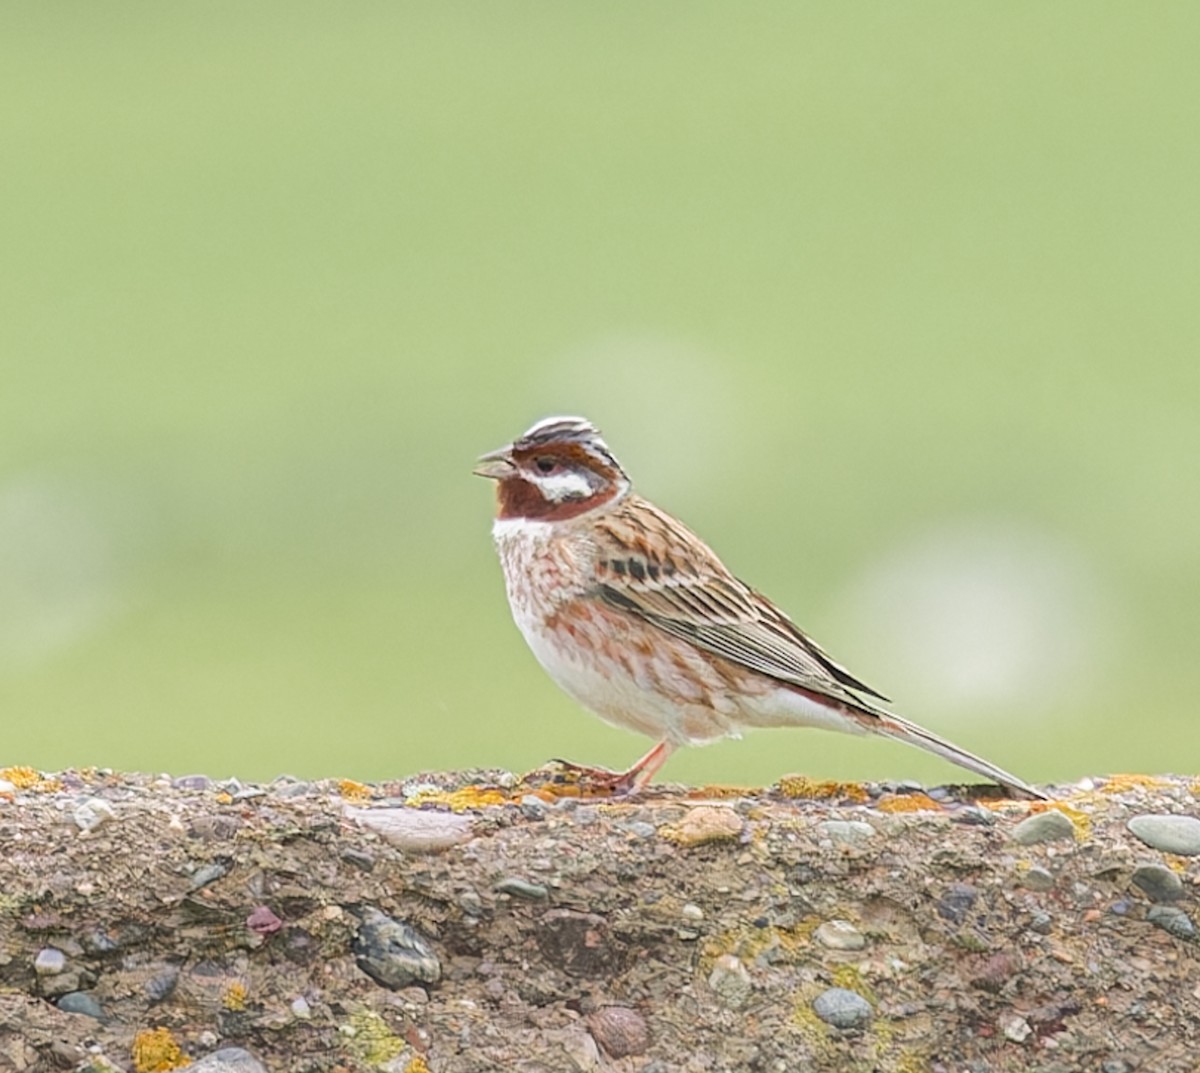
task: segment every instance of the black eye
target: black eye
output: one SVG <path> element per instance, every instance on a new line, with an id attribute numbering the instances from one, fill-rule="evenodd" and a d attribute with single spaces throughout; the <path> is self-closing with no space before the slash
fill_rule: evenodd
<path id="1" fill-rule="evenodd" d="M 541 473 L 548 474 L 557 468 L 557 462 L 550 458 L 543 457 L 535 459 L 535 464 L 537 468 Z"/>

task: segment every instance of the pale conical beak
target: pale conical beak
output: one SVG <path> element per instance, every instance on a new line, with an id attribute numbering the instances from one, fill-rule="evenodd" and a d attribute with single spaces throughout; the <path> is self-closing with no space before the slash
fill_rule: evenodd
<path id="1" fill-rule="evenodd" d="M 472 471 L 476 475 L 491 479 L 500 480 L 512 476 L 516 468 L 511 455 L 511 444 L 480 457 Z"/>

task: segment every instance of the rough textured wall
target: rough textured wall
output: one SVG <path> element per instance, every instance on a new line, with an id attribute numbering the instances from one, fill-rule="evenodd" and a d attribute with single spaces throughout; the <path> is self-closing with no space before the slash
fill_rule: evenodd
<path id="1" fill-rule="evenodd" d="M 1200 1057 L 1200 951 L 1193 922 L 1200 879 L 1200 783 L 1123 777 L 1072 788 L 1050 807 L 893 787 L 817 784 L 796 777 L 764 791 L 657 789 L 638 801 L 592 801 L 554 772 L 523 782 L 497 771 L 428 776 L 385 786 L 283 780 L 259 786 L 90 772 L 46 776 L 9 768 L 0 781 L 0 1070 L 193 1068 L 214 1073 L 390 1070 L 404 1073 L 762 1071 L 1196 1071 Z"/>

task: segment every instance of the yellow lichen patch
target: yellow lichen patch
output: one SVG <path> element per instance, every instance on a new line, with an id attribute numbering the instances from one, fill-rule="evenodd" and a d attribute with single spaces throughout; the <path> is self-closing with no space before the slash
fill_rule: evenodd
<path id="1" fill-rule="evenodd" d="M 225 805 L 230 805 L 233 801 L 233 797 L 228 791 L 220 791 L 215 795 L 215 799 L 218 804 Z"/>
<path id="2" fill-rule="evenodd" d="M 1187 873 L 1189 865 L 1188 858 L 1168 853 L 1163 853 L 1163 858 L 1167 867 L 1178 874 L 1182 875 Z"/>
<path id="3" fill-rule="evenodd" d="M 243 982 L 235 980 L 227 986 L 222 996 L 222 1004 L 225 1009 L 231 1011 L 243 1011 L 246 1007 L 246 1002 L 248 995 L 248 989 Z"/>
<path id="4" fill-rule="evenodd" d="M 144 1029 L 135 1036 L 132 1048 L 132 1056 L 135 1070 L 139 1073 L 162 1073 L 184 1067 L 190 1063 L 168 1028 Z"/>
<path id="5" fill-rule="evenodd" d="M 686 795 L 690 799 L 727 799 L 757 796 L 761 791 L 756 789 L 725 785 L 708 785 L 689 790 Z"/>
<path id="6" fill-rule="evenodd" d="M 874 806 L 877 810 L 887 813 L 909 813 L 925 811 L 944 811 L 942 806 L 924 793 L 918 792 L 910 794 L 886 795 L 876 802 Z"/>
<path id="7" fill-rule="evenodd" d="M 453 791 L 424 791 L 407 800 L 407 804 L 414 806 L 433 804 L 443 805 L 458 813 L 487 806 L 506 804 L 511 800 L 504 791 L 493 787 L 469 786 Z"/>
<path id="8" fill-rule="evenodd" d="M 431 1073 L 430 1069 L 423 1057 L 417 1056 L 408 1063 L 405 1068 L 404 1073 Z"/>
<path id="9" fill-rule="evenodd" d="M 1168 781 L 1161 778 L 1147 775 L 1122 773 L 1109 776 L 1099 791 L 1104 794 L 1110 794 L 1121 793 L 1135 788 L 1158 789 L 1171 785 Z"/>
<path id="10" fill-rule="evenodd" d="M 373 793 L 369 786 L 350 779 L 340 779 L 337 784 L 339 794 L 343 799 L 353 802 L 364 802 L 372 799 Z"/>
<path id="11" fill-rule="evenodd" d="M 865 980 L 861 971 L 857 966 L 849 963 L 843 963 L 833 971 L 832 978 L 834 986 L 857 993 L 873 1006 L 877 1005 L 878 1000 L 874 992 Z"/>
<path id="12" fill-rule="evenodd" d="M 816 780 L 806 776 L 793 774 L 782 777 L 777 784 L 780 793 L 785 797 L 795 799 L 847 799 L 857 802 L 866 802 L 869 796 L 862 784 L 824 780 Z"/>
<path id="13" fill-rule="evenodd" d="M 744 829 L 744 820 L 729 807 L 701 805 L 690 809 L 678 823 L 659 828 L 659 834 L 664 838 L 684 847 L 693 847 L 710 843 L 737 840 Z"/>
<path id="14" fill-rule="evenodd" d="M 55 792 L 62 789 L 62 784 L 60 780 L 54 777 L 48 777 L 28 766 L 12 766 L 0 770 L 0 778 L 10 783 L 19 790 L 31 789 L 41 792 Z"/>
<path id="15" fill-rule="evenodd" d="M 400 1056 L 406 1048 L 405 1042 L 390 1029 L 381 1016 L 363 1008 L 350 1016 L 347 1047 L 356 1058 L 369 1066 L 380 1066 Z"/>

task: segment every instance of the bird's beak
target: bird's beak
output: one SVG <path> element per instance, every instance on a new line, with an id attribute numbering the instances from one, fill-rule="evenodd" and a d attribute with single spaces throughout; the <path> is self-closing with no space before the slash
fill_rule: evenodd
<path id="1" fill-rule="evenodd" d="M 511 444 L 481 456 L 472 471 L 476 475 L 491 479 L 500 480 L 511 476 L 515 471 L 515 465 L 512 459 Z"/>

